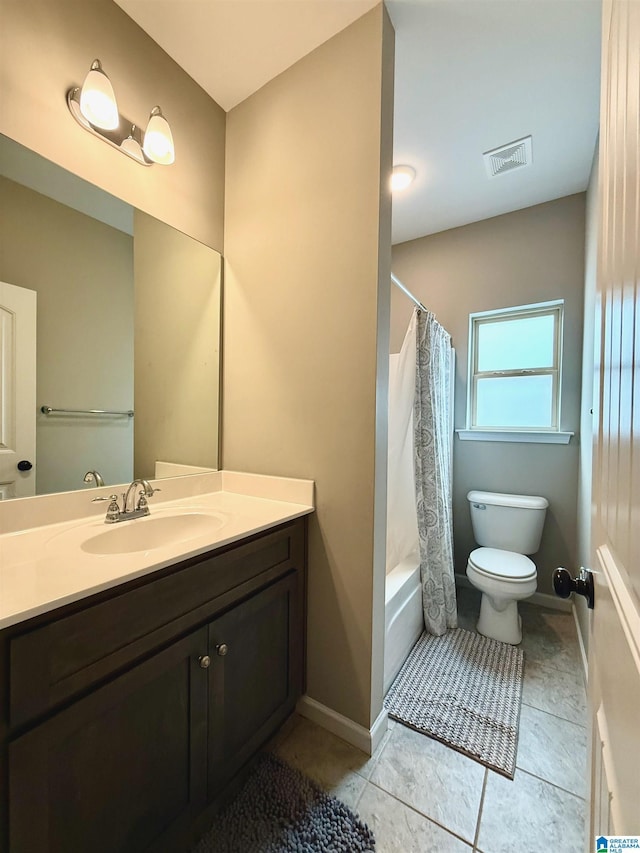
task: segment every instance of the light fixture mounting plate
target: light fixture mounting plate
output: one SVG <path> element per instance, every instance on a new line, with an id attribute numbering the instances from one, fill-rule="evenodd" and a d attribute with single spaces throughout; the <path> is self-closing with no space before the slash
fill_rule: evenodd
<path id="1" fill-rule="evenodd" d="M 142 149 L 144 138 L 144 133 L 138 125 L 123 116 L 120 116 L 120 125 L 114 130 L 107 130 L 96 127 L 87 120 L 80 110 L 80 99 L 81 87 L 71 87 L 67 93 L 67 103 L 69 110 L 74 118 L 83 128 L 140 164 L 147 166 L 152 165 L 152 161 L 147 158 Z M 139 146 L 140 156 L 123 146 L 124 141 L 131 138 Z"/>

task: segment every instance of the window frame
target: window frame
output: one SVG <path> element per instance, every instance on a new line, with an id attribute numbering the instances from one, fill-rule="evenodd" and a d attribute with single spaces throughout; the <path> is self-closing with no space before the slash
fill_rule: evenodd
<path id="1" fill-rule="evenodd" d="M 544 302 L 488 311 L 476 312 L 469 315 L 469 343 L 467 385 L 467 424 L 466 431 L 477 434 L 523 434 L 539 434 L 550 435 L 561 434 L 562 361 L 563 349 L 564 299 Z M 539 316 L 554 316 L 553 367 L 530 368 L 496 371 L 481 371 L 477 370 L 479 343 L 478 329 L 484 324 Z M 552 375 L 552 425 L 547 427 L 537 426 L 477 426 L 477 401 L 476 392 L 478 380 L 485 378 L 499 378 L 537 375 Z"/>

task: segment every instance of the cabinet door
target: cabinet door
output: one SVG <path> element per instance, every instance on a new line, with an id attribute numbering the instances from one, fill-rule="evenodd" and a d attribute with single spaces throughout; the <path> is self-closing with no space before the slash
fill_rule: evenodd
<path id="1" fill-rule="evenodd" d="M 226 782 L 270 735 L 293 709 L 301 689 L 302 649 L 301 615 L 298 596 L 298 575 L 294 572 L 243 602 L 210 624 L 209 631 L 211 666 L 210 676 L 209 779 L 209 797 L 214 796 Z"/>
<path id="2" fill-rule="evenodd" d="M 10 853 L 141 853 L 163 834 L 188 821 L 206 803 L 207 670 L 200 667 L 199 656 L 206 654 L 207 628 L 202 628 L 137 666 L 14 741 L 9 748 Z"/>

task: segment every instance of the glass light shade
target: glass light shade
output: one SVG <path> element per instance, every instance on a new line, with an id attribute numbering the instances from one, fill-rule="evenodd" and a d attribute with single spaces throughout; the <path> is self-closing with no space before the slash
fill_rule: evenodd
<path id="1" fill-rule="evenodd" d="M 411 184 L 415 177 L 416 173 L 412 166 L 395 166 L 392 172 L 391 183 L 391 188 L 393 192 L 404 190 Z"/>
<path id="2" fill-rule="evenodd" d="M 94 126 L 108 130 L 114 130 L 119 127 L 120 120 L 117 105 L 113 88 L 108 77 L 102 70 L 99 60 L 95 60 L 82 86 L 80 97 L 80 109 L 83 116 Z"/>
<path id="3" fill-rule="evenodd" d="M 163 116 L 159 107 L 154 107 L 151 114 L 144 136 L 143 150 L 146 156 L 155 163 L 167 165 L 173 163 L 175 159 L 175 154 L 172 133 L 169 124 Z"/>

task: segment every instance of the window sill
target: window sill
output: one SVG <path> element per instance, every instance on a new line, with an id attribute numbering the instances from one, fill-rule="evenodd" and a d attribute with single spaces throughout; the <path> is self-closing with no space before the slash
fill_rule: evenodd
<path id="1" fill-rule="evenodd" d="M 568 444 L 574 433 L 570 432 L 519 431 L 497 430 L 478 430 L 458 429 L 456 431 L 460 440 L 470 441 L 508 442 L 531 443 Z"/>

